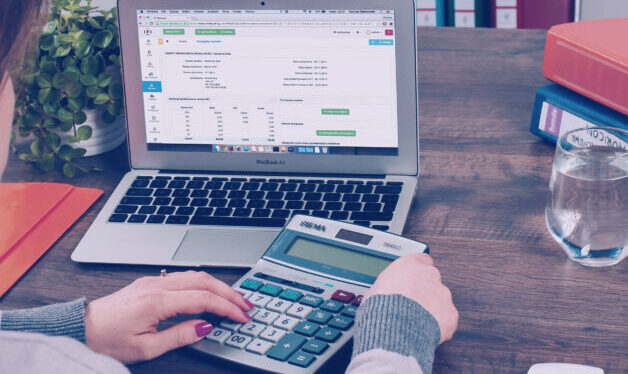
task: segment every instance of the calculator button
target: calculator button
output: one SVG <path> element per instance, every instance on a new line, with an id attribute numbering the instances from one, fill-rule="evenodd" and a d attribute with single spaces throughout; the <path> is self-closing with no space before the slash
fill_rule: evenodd
<path id="1" fill-rule="evenodd" d="M 352 318 L 356 316 L 357 311 L 358 307 L 351 305 L 347 305 L 341 312 L 341 314 Z"/>
<path id="2" fill-rule="evenodd" d="M 224 329 L 218 328 L 214 328 L 209 335 L 206 336 L 207 339 L 215 341 L 219 343 L 224 343 L 228 337 L 232 334 L 230 331 Z"/>
<path id="3" fill-rule="evenodd" d="M 283 316 L 279 318 L 273 323 L 273 326 L 286 330 L 290 331 L 299 323 L 298 319 L 286 316 Z"/>
<path id="4" fill-rule="evenodd" d="M 311 354 L 300 351 L 291 356 L 288 362 L 291 364 L 302 367 L 307 367 L 315 360 L 315 356 Z"/>
<path id="5" fill-rule="evenodd" d="M 320 307 L 321 309 L 335 313 L 339 312 L 343 307 L 343 304 L 339 302 L 332 300 L 326 300 Z"/>
<path id="6" fill-rule="evenodd" d="M 363 298 L 363 295 L 359 295 L 353 300 L 354 301 L 350 304 L 356 306 L 360 306 L 361 303 Z"/>
<path id="7" fill-rule="evenodd" d="M 247 314 L 251 317 L 254 317 L 257 312 L 259 312 L 261 309 L 257 307 L 253 307 L 252 309 L 245 313 Z"/>
<path id="8" fill-rule="evenodd" d="M 228 330 L 235 332 L 242 326 L 243 326 L 243 324 L 235 322 L 228 320 L 223 320 L 220 324 L 221 327 Z"/>
<path id="9" fill-rule="evenodd" d="M 265 329 L 265 325 L 260 323 L 250 321 L 242 326 L 238 331 L 242 334 L 251 336 L 256 337 Z"/>
<path id="10" fill-rule="evenodd" d="M 318 331 L 320 328 L 320 326 L 311 322 L 303 321 L 298 324 L 295 329 L 294 332 L 310 337 L 314 336 Z"/>
<path id="11" fill-rule="evenodd" d="M 307 342 L 302 348 L 303 351 L 319 355 L 321 354 L 328 348 L 329 344 L 325 342 L 316 339 L 312 339 Z"/>
<path id="12" fill-rule="evenodd" d="M 308 339 L 304 337 L 296 334 L 289 334 L 280 340 L 278 344 L 273 347 L 267 354 L 268 357 L 276 360 L 285 361 L 304 344 Z"/>
<path id="13" fill-rule="evenodd" d="M 267 306 L 267 309 L 281 313 L 285 313 L 287 309 L 294 305 L 290 302 L 278 298 L 274 298 Z"/>
<path id="14" fill-rule="evenodd" d="M 334 300 L 338 301 L 342 303 L 348 303 L 354 299 L 355 298 L 355 294 L 342 290 L 338 290 L 332 295 L 331 299 Z"/>
<path id="15" fill-rule="evenodd" d="M 317 307 L 323 302 L 323 299 L 320 297 L 308 294 L 303 297 L 300 301 L 300 303 L 309 306 L 316 308 Z"/>
<path id="16" fill-rule="evenodd" d="M 236 291 L 242 294 L 244 298 L 248 299 L 253 293 L 254 292 L 250 291 L 240 288 L 235 288 Z"/>
<path id="17" fill-rule="evenodd" d="M 264 286 L 259 289 L 259 292 L 263 294 L 268 295 L 275 297 L 280 294 L 283 290 L 283 288 L 279 286 L 277 286 L 273 284 L 265 284 Z"/>
<path id="18" fill-rule="evenodd" d="M 262 309 L 253 317 L 254 321 L 269 325 L 273 323 L 279 316 L 279 314 L 275 312 L 270 311 L 263 309 Z"/>
<path id="19" fill-rule="evenodd" d="M 327 323 L 332 317 L 333 316 L 331 313 L 318 309 L 313 311 L 312 311 L 308 317 L 308 321 L 323 325 Z"/>
<path id="20" fill-rule="evenodd" d="M 267 340 L 275 343 L 277 342 L 286 335 L 286 331 L 272 327 L 266 327 L 266 328 L 259 336 L 259 338 Z"/>
<path id="21" fill-rule="evenodd" d="M 263 285 L 263 282 L 249 278 L 245 280 L 240 284 L 240 287 L 247 290 L 256 291 L 260 289 Z"/>
<path id="22" fill-rule="evenodd" d="M 296 302 L 303 296 L 303 293 L 293 290 L 289 289 L 285 289 L 279 296 L 281 298 L 289 301 Z"/>
<path id="23" fill-rule="evenodd" d="M 301 319 L 305 318 L 310 314 L 313 309 L 312 307 L 296 304 L 295 303 L 292 307 L 287 310 L 287 314 L 290 316 L 296 317 Z"/>
<path id="24" fill-rule="evenodd" d="M 331 342 L 335 342 L 342 334 L 340 331 L 329 327 L 326 327 L 321 330 L 320 330 L 316 336 L 316 338 L 324 341 Z"/>
<path id="25" fill-rule="evenodd" d="M 329 326 L 340 330 L 346 330 L 350 328 L 353 324 L 353 319 L 345 316 L 337 315 L 339 316 L 334 317 L 329 324 Z"/>
<path id="26" fill-rule="evenodd" d="M 273 343 L 259 339 L 254 339 L 246 348 L 247 351 L 263 355 L 272 348 L 273 344 Z"/>
<path id="27" fill-rule="evenodd" d="M 226 340 L 225 344 L 239 349 L 243 349 L 248 343 L 252 341 L 252 338 L 239 334 L 233 334 Z"/>
<path id="28" fill-rule="evenodd" d="M 263 295 L 258 293 L 254 293 L 254 294 L 250 296 L 248 300 L 254 305 L 260 308 L 264 308 L 272 299 L 272 297 L 271 296 Z"/>

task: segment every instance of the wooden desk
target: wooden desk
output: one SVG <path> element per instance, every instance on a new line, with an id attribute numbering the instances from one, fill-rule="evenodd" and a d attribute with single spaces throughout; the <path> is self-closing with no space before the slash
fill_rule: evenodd
<path id="1" fill-rule="evenodd" d="M 419 188 L 404 235 L 429 242 L 445 283 L 451 288 L 460 314 L 460 324 L 454 339 L 438 348 L 434 373 L 525 373 L 533 363 L 553 361 L 589 364 L 604 368 L 606 374 L 621 374 L 627 371 L 628 330 L 626 313 L 628 309 L 626 261 L 613 267 L 600 269 L 586 268 L 569 261 L 549 235 L 544 222 L 544 207 L 554 148 L 528 132 L 535 90 L 546 83 L 541 73 L 545 35 L 542 31 L 514 31 L 485 29 L 463 30 L 440 28 L 420 30 L 420 136 L 421 172 Z M 127 168 L 126 151 L 122 148 L 97 159 L 104 171 L 70 181 L 76 185 L 103 188 L 106 194 L 19 282 L 0 302 L 0 308 L 22 308 L 63 301 L 84 295 L 91 299 L 110 293 L 143 275 L 156 275 L 160 268 L 104 265 L 88 266 L 71 263 L 70 254 Z M 185 368 L 186 373 L 224 373 L 238 370 L 191 355 L 188 350 L 179 350 L 152 361 L 130 367 L 134 373 L 173 373 Z M 69 181 L 56 174 L 42 175 L 12 157 L 4 181 Z M 226 282 L 234 282 L 244 272 L 225 269 L 207 269 Z M 341 372 L 348 365 L 347 353 L 334 358 L 334 368 L 328 367 L 326 372 Z"/>

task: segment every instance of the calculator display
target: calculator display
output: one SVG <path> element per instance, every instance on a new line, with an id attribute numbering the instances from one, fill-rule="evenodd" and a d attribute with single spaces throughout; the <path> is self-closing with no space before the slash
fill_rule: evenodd
<path id="1" fill-rule="evenodd" d="M 288 247 L 285 253 L 287 255 L 315 262 L 340 268 L 353 272 L 370 276 L 376 278 L 383 269 L 390 264 L 393 260 L 328 244 L 299 237 Z"/>

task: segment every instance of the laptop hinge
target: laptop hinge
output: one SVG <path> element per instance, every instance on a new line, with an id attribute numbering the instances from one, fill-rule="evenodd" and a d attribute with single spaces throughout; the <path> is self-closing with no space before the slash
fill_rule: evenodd
<path id="1" fill-rule="evenodd" d="M 278 172 L 252 172 L 242 171 L 238 172 L 216 171 L 182 170 L 159 170 L 159 174 L 182 174 L 193 175 L 197 174 L 226 175 L 240 175 L 263 176 L 293 176 L 316 177 L 352 178 L 385 179 L 386 175 L 380 174 L 365 174 L 333 173 L 292 173 L 286 172 L 282 173 Z"/>

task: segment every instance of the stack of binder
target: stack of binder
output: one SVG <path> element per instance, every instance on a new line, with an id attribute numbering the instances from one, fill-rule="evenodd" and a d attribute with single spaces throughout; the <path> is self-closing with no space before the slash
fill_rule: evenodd
<path id="1" fill-rule="evenodd" d="M 587 21 L 558 25 L 551 28 L 547 34 L 543 72 L 544 76 L 555 83 L 537 90 L 530 128 L 531 132 L 554 143 L 564 133 L 577 128 L 600 126 L 605 126 L 628 129 L 628 43 L 626 39 L 628 32 L 628 18 L 618 18 Z"/>

